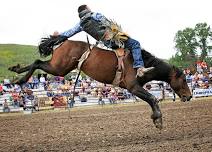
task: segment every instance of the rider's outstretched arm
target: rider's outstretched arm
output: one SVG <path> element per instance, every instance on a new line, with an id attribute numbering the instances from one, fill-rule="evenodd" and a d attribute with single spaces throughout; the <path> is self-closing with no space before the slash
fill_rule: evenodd
<path id="1" fill-rule="evenodd" d="M 68 37 L 70 37 L 82 31 L 82 26 L 81 28 L 80 23 L 77 24 L 72 28 L 60 34 L 61 35 Z"/>

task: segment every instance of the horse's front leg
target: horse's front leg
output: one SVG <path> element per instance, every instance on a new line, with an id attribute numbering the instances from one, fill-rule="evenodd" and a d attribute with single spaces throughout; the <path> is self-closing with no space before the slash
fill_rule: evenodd
<path id="1" fill-rule="evenodd" d="M 159 107 L 158 103 L 159 101 L 154 97 L 156 96 L 154 96 L 147 91 L 141 86 L 139 84 L 135 84 L 132 88 L 129 89 L 131 93 L 137 96 L 148 103 L 151 106 L 153 113 L 151 117 L 152 118 L 154 123 L 156 127 L 157 128 L 162 129 L 162 114 Z"/>

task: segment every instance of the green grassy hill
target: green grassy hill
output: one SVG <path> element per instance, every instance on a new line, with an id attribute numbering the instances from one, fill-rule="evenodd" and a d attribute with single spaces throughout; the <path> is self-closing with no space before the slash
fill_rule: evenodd
<path id="1" fill-rule="evenodd" d="M 16 73 L 8 71 L 8 67 L 16 65 L 19 63 L 22 66 L 30 64 L 36 59 L 40 58 L 37 47 L 35 46 L 26 45 L 10 44 L 0 44 L 0 80 L 7 78 L 11 79 L 16 76 Z"/>

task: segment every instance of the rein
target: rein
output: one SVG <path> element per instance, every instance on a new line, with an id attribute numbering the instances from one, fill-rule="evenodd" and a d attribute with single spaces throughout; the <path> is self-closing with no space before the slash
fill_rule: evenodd
<path id="1" fill-rule="evenodd" d="M 76 79 L 74 85 L 73 91 L 73 95 L 72 100 L 74 100 L 75 90 L 79 77 L 81 72 L 81 68 L 79 68 L 79 71 Z M 90 48 L 90 44 L 89 41 L 88 37 L 87 35 L 87 40 L 89 45 L 88 48 L 91 52 L 92 49 Z"/>
<path id="2" fill-rule="evenodd" d="M 78 66 L 79 71 L 77 75 L 77 77 L 74 84 L 73 92 L 72 101 L 74 101 L 75 93 L 76 86 L 80 75 L 81 73 L 81 68 L 80 68 L 83 62 L 81 62 L 80 66 Z M 99 43 L 99 42 L 98 40 L 94 46 L 93 45 L 91 49 L 90 45 L 91 46 L 87 35 L 87 39 L 88 45 L 89 43 L 88 50 L 86 52 L 88 51 L 91 52 L 93 48 L 97 46 Z M 70 108 L 68 108 L 69 110 L 69 118 L 70 116 Z"/>

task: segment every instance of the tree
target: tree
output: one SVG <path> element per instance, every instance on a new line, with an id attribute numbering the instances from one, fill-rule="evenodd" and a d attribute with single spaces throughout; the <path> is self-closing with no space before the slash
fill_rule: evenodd
<path id="1" fill-rule="evenodd" d="M 196 24 L 194 31 L 195 29 L 196 40 L 197 38 L 198 48 L 199 48 L 201 52 L 200 56 L 200 60 L 204 60 L 208 54 L 209 53 L 211 52 L 212 48 L 211 39 L 212 41 L 212 32 L 210 26 L 207 25 L 207 23 L 200 23 Z"/>
<path id="2" fill-rule="evenodd" d="M 178 59 L 179 61 L 179 56 L 180 56 L 182 61 L 185 60 L 195 60 L 197 51 L 196 48 L 198 44 L 195 36 L 195 32 L 194 29 L 190 28 L 187 28 L 183 30 L 180 30 L 176 33 L 174 41 L 175 41 L 175 47 L 177 50 L 176 56 L 178 54 Z"/>
<path id="3" fill-rule="evenodd" d="M 177 53 L 169 59 L 168 62 L 169 63 L 178 66 L 176 67 L 186 68 L 190 66 L 191 66 L 192 62 L 191 64 L 191 60 L 185 60 L 181 57 L 183 56 L 178 54 L 180 53 Z"/>
<path id="4" fill-rule="evenodd" d="M 191 65 L 195 63 L 198 60 L 202 61 L 204 60 L 206 61 L 207 59 L 207 63 L 211 65 L 212 64 L 211 61 L 212 61 L 211 57 L 208 56 L 212 49 L 212 32 L 210 26 L 209 26 L 205 23 L 199 23 L 195 25 L 195 28 L 186 28 L 183 30 L 179 30 L 176 34 L 174 39 L 175 45 L 175 47 L 177 51 L 175 55 L 175 56 L 172 57 L 169 62 L 173 63 L 177 63 L 179 65 L 185 66 L 189 64 Z M 198 56 L 198 51 L 200 54 L 200 59 Z"/>

